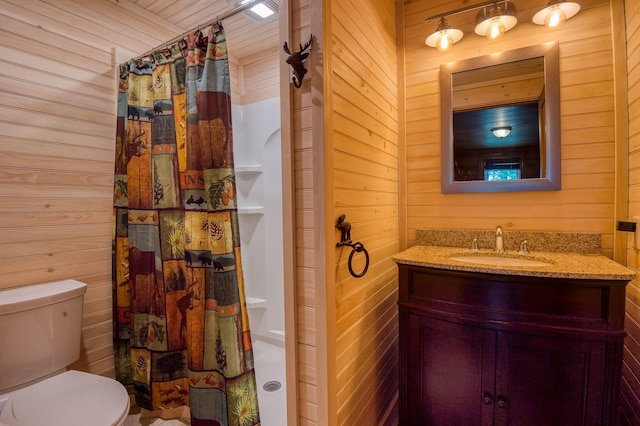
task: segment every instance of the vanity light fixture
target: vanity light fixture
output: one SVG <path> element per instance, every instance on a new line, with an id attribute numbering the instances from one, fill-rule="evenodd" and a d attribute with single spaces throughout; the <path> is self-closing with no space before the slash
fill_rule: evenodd
<path id="1" fill-rule="evenodd" d="M 502 37 L 506 31 L 508 31 L 516 25 L 517 19 L 515 16 L 515 7 L 510 1 L 504 1 L 491 5 L 491 8 L 483 7 L 478 13 L 476 21 L 475 33 L 482 36 L 486 36 L 490 40 L 496 40 Z"/>
<path id="2" fill-rule="evenodd" d="M 441 16 L 438 25 L 437 30 L 425 39 L 425 44 L 430 47 L 436 47 L 438 51 L 443 52 L 449 51 L 453 44 L 457 43 L 463 36 L 463 32 L 460 30 L 451 28 L 447 22 L 444 16 Z"/>
<path id="3" fill-rule="evenodd" d="M 436 47 L 439 51 L 444 52 L 448 51 L 454 43 L 458 42 L 464 35 L 463 31 L 451 28 L 447 22 L 446 17 L 473 10 L 483 9 L 477 15 L 475 31 L 478 35 L 487 36 L 491 41 L 500 38 L 507 31 L 514 27 L 518 21 L 515 15 L 515 7 L 510 0 L 490 0 L 474 5 L 464 7 L 429 17 L 425 21 L 430 21 L 438 19 L 439 23 L 436 31 L 426 38 L 425 44 L 431 47 Z"/>
<path id="4" fill-rule="evenodd" d="M 426 38 L 425 44 L 430 47 L 434 47 L 442 52 L 446 52 L 456 43 L 462 39 L 464 34 L 462 30 L 451 28 L 448 23 L 446 17 L 474 10 L 479 10 L 476 19 L 475 33 L 481 36 L 485 36 L 490 40 L 496 40 L 500 38 L 517 24 L 516 8 L 512 0 L 489 0 L 474 5 L 468 6 L 431 16 L 425 19 L 425 23 L 435 20 L 439 21 L 436 31 Z M 539 25 L 544 25 L 550 28 L 555 28 L 576 14 L 580 10 L 580 6 L 577 2 L 560 0 L 550 0 L 546 7 L 533 16 L 532 22 Z"/>
<path id="5" fill-rule="evenodd" d="M 574 2 L 559 0 L 551 0 L 545 8 L 535 14 L 532 19 L 532 22 L 539 25 L 544 25 L 548 28 L 555 28 L 563 24 L 568 19 L 574 16 L 581 8 L 580 4 Z"/>
<path id="6" fill-rule="evenodd" d="M 491 131 L 495 137 L 501 138 L 505 138 L 506 137 L 511 133 L 512 127 L 510 126 L 498 126 L 500 127 L 495 127 L 491 128 Z"/>

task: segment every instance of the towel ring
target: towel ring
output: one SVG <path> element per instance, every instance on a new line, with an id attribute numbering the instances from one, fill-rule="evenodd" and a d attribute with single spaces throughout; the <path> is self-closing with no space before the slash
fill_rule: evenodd
<path id="1" fill-rule="evenodd" d="M 341 241 L 335 245 L 338 247 L 347 246 L 352 247 L 352 251 L 349 256 L 348 261 L 348 267 L 349 271 L 354 278 L 359 278 L 365 275 L 368 269 L 370 261 L 369 255 L 363 244 L 359 242 L 352 243 L 350 235 L 351 225 L 349 222 L 345 221 L 346 215 L 342 213 L 339 217 L 336 223 L 336 227 L 341 231 Z M 358 275 L 354 272 L 352 264 L 355 253 L 359 253 L 363 252 L 365 256 L 365 265 L 363 270 Z"/>
<path id="2" fill-rule="evenodd" d="M 370 260 L 369 255 L 362 243 L 358 242 L 351 244 L 346 244 L 353 247 L 352 251 L 349 256 L 348 263 L 348 267 L 349 271 L 354 278 L 359 278 L 365 275 L 368 269 Z M 354 254 L 358 252 L 363 252 L 365 256 L 365 265 L 361 273 L 357 274 L 353 271 L 352 262 Z"/>

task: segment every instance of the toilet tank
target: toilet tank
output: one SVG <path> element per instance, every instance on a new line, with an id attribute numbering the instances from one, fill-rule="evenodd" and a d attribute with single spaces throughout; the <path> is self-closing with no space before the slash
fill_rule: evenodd
<path id="1" fill-rule="evenodd" d="M 70 364 L 79 359 L 80 351 L 83 298 L 87 285 L 78 281 L 69 279 L 61 281 L 24 286 L 0 291 L 0 393 L 27 383 L 32 382 L 63 369 Z"/>

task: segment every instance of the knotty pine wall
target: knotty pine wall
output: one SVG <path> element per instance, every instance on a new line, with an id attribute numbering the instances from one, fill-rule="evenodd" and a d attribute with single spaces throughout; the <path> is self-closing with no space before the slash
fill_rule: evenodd
<path id="1" fill-rule="evenodd" d="M 104 3 L 93 4 L 91 9 L 67 2 L 56 6 L 40 1 L 0 1 L 0 184 L 0 289 L 69 278 L 77 279 L 88 284 L 84 308 L 81 359 L 72 367 L 113 377 L 111 264 L 112 200 L 116 87 L 115 83 L 112 50 L 116 45 L 143 51 L 151 47 L 143 35 L 128 41 L 129 28 L 123 21 L 131 16 L 115 15 L 115 9 Z M 155 30 L 156 35 L 162 37 L 162 31 Z"/>
<path id="2" fill-rule="evenodd" d="M 355 0 L 333 0 L 328 3 L 330 15 L 326 21 L 325 84 L 325 170 L 327 229 L 329 252 L 327 262 L 327 286 L 336 286 L 326 292 L 330 295 L 328 303 L 335 303 L 335 360 L 337 425 L 383 424 L 397 398 L 398 372 L 397 268 L 391 257 L 399 250 L 398 207 L 399 194 L 398 177 L 398 103 L 395 4 L 393 0 L 373 0 L 366 2 Z M 340 238 L 340 233 L 334 228 L 336 219 L 343 213 L 351 224 L 351 240 L 362 242 L 369 253 L 371 265 L 363 278 L 353 278 L 346 267 L 351 248 L 331 248 Z M 364 265 L 355 255 L 353 268 L 355 272 L 361 272 Z"/>
<path id="3" fill-rule="evenodd" d="M 479 36 L 466 36 L 446 54 L 425 46 L 424 39 L 436 24 L 424 22 L 425 17 L 465 6 L 467 1 L 434 1 L 419 0 L 405 4 L 404 27 L 406 66 L 406 161 L 405 176 L 407 184 L 407 239 L 409 246 L 415 243 L 415 230 L 422 228 L 470 228 L 493 229 L 500 224 L 506 229 L 589 232 L 602 233 L 603 253 L 612 258 L 614 241 L 615 164 L 614 77 L 610 1 L 582 1 L 583 9 L 563 26 L 553 31 L 531 23 L 520 23 L 500 40 L 492 43 Z M 440 189 L 440 119 L 439 66 L 443 63 L 555 40 L 559 41 L 560 60 L 562 185 L 561 191 L 537 192 L 466 194 L 441 194 Z"/>
<path id="4" fill-rule="evenodd" d="M 628 112 L 629 189 L 629 217 L 640 216 L 640 1 L 625 1 L 627 74 Z M 623 371 L 621 389 L 622 424 L 630 426 L 640 424 L 640 287 L 636 279 L 627 288 L 627 295 L 625 328 L 628 334 L 625 340 L 625 350 L 623 358 Z M 640 246 L 635 246 L 632 233 L 628 240 L 627 249 L 627 266 L 636 271 L 640 271 Z"/>
<path id="5" fill-rule="evenodd" d="M 72 368 L 113 377 L 111 264 L 112 204 L 116 89 L 114 49 L 142 53 L 169 40 L 182 31 L 166 22 L 140 15 L 125 3 L 70 1 L 61 2 L 0 0 L 0 289 L 69 278 L 77 279 L 88 284 L 84 307 L 81 359 Z M 231 58 L 234 101 L 245 104 L 279 96 L 278 59 L 276 52 L 265 52 L 247 61 Z"/>
<path id="6" fill-rule="evenodd" d="M 293 89 L 296 233 L 297 329 L 299 392 L 299 425 L 383 424 L 394 421 L 397 393 L 397 328 L 396 305 L 397 273 L 391 256 L 398 252 L 398 180 L 397 163 L 398 103 L 395 15 L 393 0 L 377 0 L 368 2 L 301 0 L 292 2 L 293 46 L 305 42 L 313 33 L 314 43 L 307 68 L 311 71 L 301 89 Z M 357 279 L 350 276 L 347 265 L 350 248 L 335 248 L 341 233 L 334 227 L 339 214 L 345 214 L 352 225 L 351 239 L 364 243 L 372 261 L 365 277 Z M 363 266 L 356 255 L 355 272 L 361 271 Z"/>

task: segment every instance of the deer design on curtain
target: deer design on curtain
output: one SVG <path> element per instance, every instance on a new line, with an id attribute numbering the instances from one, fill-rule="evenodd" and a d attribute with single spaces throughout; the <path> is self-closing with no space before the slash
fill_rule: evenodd
<path id="1" fill-rule="evenodd" d="M 211 27 L 206 35 L 199 31 L 172 45 L 152 53 L 150 60 L 134 60 L 121 66 L 116 143 L 114 198 L 114 295 L 116 366 L 118 379 L 132 388 L 138 405 L 151 410 L 189 406 L 192 425 L 255 425 L 260 423 L 250 330 L 245 300 L 235 188 L 229 70 L 225 33 L 220 24 Z"/>

